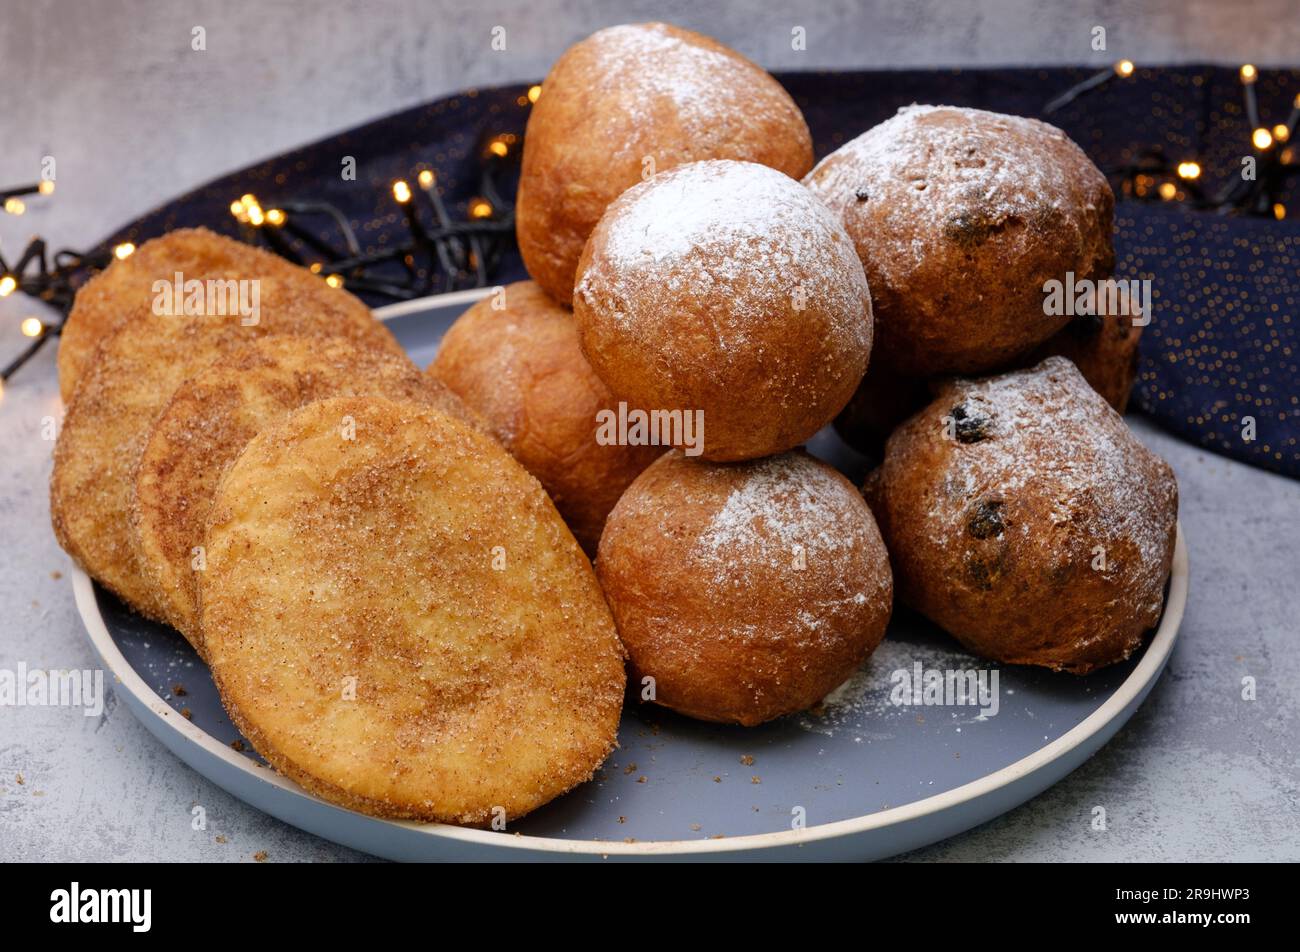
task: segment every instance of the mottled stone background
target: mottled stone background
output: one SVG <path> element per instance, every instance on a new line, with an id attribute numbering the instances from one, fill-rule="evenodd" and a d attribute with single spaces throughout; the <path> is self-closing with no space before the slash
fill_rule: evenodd
<path id="1" fill-rule="evenodd" d="M 204 180 L 308 140 L 470 85 L 539 78 L 568 43 L 609 22 L 661 18 L 709 32 L 772 69 L 1014 64 L 1215 62 L 1300 65 L 1300 27 L 1293 0 L 1236 3 L 1154 0 L 1138 5 L 1093 0 L 867 3 L 835 2 L 480 2 L 126 2 L 78 3 L 68 0 L 3 0 L 0 33 L 0 184 L 35 181 L 43 154 L 58 160 L 58 191 L 18 219 L 0 214 L 0 247 L 12 256 L 33 232 L 60 246 L 85 247 L 127 220 Z M 1191 592 L 1178 648 L 1164 677 L 1134 719 L 1098 756 L 1041 797 L 984 827 L 914 855 L 942 860 L 1198 860 L 1300 858 L 1300 649 L 1295 602 L 1300 586 L 1300 484 L 1200 452 L 1135 420 L 1138 436 L 1172 462 L 1178 476 L 1192 566 Z M 63 708 L 0 708 L 0 853 L 4 858 L 74 860 L 249 860 L 260 850 L 272 860 L 359 858 L 356 854 L 288 827 L 238 802 L 184 766 L 113 701 L 100 720 Z M 94 665 L 66 578 L 68 563 L 49 533 L 46 490 L 52 445 L 41 438 L 41 418 L 59 413 L 52 347 L 14 379 L 0 404 L 0 667 L 81 668 Z M 35 310 L 16 296 L 0 302 L 0 359 L 19 349 L 18 319 Z M 1107 27 L 1109 50 L 1093 53 L 1088 43 L 1095 24 Z M 192 52 L 189 35 L 196 24 L 207 29 L 207 51 Z M 1244 675 L 1259 679 L 1258 701 L 1239 699 Z M 208 831 L 190 831 L 193 804 L 207 809 Z M 506 26 L 508 51 L 490 51 L 490 30 Z M 790 50 L 790 29 L 807 29 L 807 51 Z M 1091 830 L 1091 810 L 1106 807 L 1109 831 Z"/>

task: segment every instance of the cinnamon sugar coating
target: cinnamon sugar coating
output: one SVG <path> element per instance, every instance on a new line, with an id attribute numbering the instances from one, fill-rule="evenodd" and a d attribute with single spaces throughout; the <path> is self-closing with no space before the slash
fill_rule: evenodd
<path id="1" fill-rule="evenodd" d="M 65 405 L 70 402 L 80 379 L 85 375 L 99 344 L 125 320 L 151 315 L 155 281 L 172 282 L 179 271 L 186 280 L 259 280 L 259 307 L 273 314 L 290 306 L 318 311 L 322 319 L 338 324 L 340 334 L 366 336 L 373 319 L 365 304 L 346 290 L 330 287 L 319 277 L 271 252 L 201 229 L 177 229 L 146 242 L 125 259 L 114 261 L 80 289 L 61 333 L 57 358 L 60 390 Z"/>
<path id="2" fill-rule="evenodd" d="M 624 690 L 623 653 L 591 566 L 538 483 L 491 438 L 436 409 L 375 397 L 343 397 L 314 402 L 254 437 L 225 475 L 213 504 L 207 535 L 209 567 L 200 580 L 201 619 L 210 667 L 232 720 L 275 767 L 324 799 L 374 815 L 484 825 L 500 814 L 508 823 L 589 778 L 614 745 Z"/>
<path id="3" fill-rule="evenodd" d="M 421 374 L 407 357 L 358 348 L 344 339 L 281 335 L 250 341 L 220 357 L 178 389 L 153 426 L 138 466 L 131 512 L 132 540 L 147 582 L 152 586 L 168 620 L 203 654 L 203 646 L 197 618 L 197 572 L 202 571 L 203 560 L 197 561 L 212 498 L 224 470 L 258 432 L 303 405 L 327 397 L 371 394 L 432 405 L 474 425 L 483 425 L 446 388 Z"/>
<path id="4" fill-rule="evenodd" d="M 96 350 L 66 411 L 55 451 L 50 491 L 52 523 L 59 543 L 86 572 L 149 617 L 165 621 L 165 610 L 141 571 L 130 536 L 129 516 L 139 458 L 154 422 L 178 387 L 222 354 L 242 343 L 280 332 L 310 336 L 344 336 L 361 346 L 402 356 L 402 350 L 388 330 L 367 312 L 345 316 L 320 308 L 310 294 L 301 299 L 286 295 L 272 308 L 263 301 L 259 322 L 246 326 L 238 316 L 157 316 L 148 309 L 125 317 Z M 318 281 L 303 269 L 298 269 L 306 280 Z"/>

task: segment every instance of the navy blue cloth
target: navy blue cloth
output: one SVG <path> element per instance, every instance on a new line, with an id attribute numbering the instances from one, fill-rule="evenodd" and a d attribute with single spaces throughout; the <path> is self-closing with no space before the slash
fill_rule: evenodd
<path id="1" fill-rule="evenodd" d="M 1297 372 L 1297 303 L 1300 297 L 1300 223 L 1225 215 L 1177 204 L 1122 201 L 1117 209 L 1117 277 L 1152 279 L 1153 321 L 1143 334 L 1135 405 L 1162 425 L 1209 450 L 1300 478 L 1300 376 Z M 477 189 L 482 151 L 491 135 L 523 133 L 528 111 L 527 86 L 468 91 L 367 124 L 216 180 L 163 206 L 109 238 L 104 245 L 148 239 L 176 227 L 202 225 L 236 236 L 241 230 L 228 209 L 233 199 L 252 191 L 265 209 L 290 200 L 323 200 L 344 210 L 367 250 L 403 240 L 406 225 L 389 189 L 394 178 L 411 180 L 420 167 L 434 168 L 452 217 L 463 220 Z M 1063 128 L 1109 174 L 1158 146 L 1173 161 L 1196 160 L 1203 169 L 1202 183 L 1210 194 L 1239 171 L 1241 157 L 1250 153 L 1250 133 L 1236 70 L 1212 67 L 1138 69 L 1129 79 L 1114 78 L 1046 119 Z M 1041 118 L 1045 102 L 1095 71 L 1078 69 L 1002 69 L 783 74 L 778 76 L 806 114 L 819 158 L 912 102 L 960 105 Z M 1285 123 L 1300 87 L 1300 71 L 1261 71 L 1256 87 L 1263 125 Z M 492 281 L 505 283 L 526 276 L 516 252 L 505 255 Z M 1300 218 L 1300 199 L 1291 180 L 1279 200 Z M 344 155 L 356 158 L 357 179 L 349 182 L 339 174 Z M 331 238 L 331 227 L 322 223 L 320 237 Z M 514 182 L 504 182 L 502 192 L 513 195 Z"/>

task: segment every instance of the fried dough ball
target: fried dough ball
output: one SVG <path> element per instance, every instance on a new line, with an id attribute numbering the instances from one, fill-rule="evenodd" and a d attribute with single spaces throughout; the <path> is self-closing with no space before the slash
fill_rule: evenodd
<path id="1" fill-rule="evenodd" d="M 1034 368 L 978 380 L 952 380 L 933 402 L 895 431 L 887 443 L 885 461 L 867 487 L 891 555 L 901 598 L 955 636 L 968 650 L 999 662 L 1036 665 L 1082 674 L 1128 658 L 1159 619 L 1175 546 L 1178 489 L 1170 466 L 1139 443 L 1119 416 L 1064 357 L 1050 357 Z"/>
<path id="2" fill-rule="evenodd" d="M 901 373 L 925 377 L 954 373 L 980 373 L 1008 365 L 1064 327 L 1069 317 L 1044 314 L 1044 284 L 1073 272 L 1077 280 L 1105 279 L 1113 268 L 1112 226 L 1114 197 L 1104 176 L 1063 131 L 1035 120 L 955 107 L 911 106 L 825 157 L 803 181 L 842 220 L 865 266 L 874 301 L 878 327 L 877 356 Z"/>
<path id="3" fill-rule="evenodd" d="M 888 557 L 871 513 L 858 491 L 838 472 L 800 451 L 740 464 L 718 464 L 690 459 L 673 450 L 640 474 L 611 513 L 600 543 L 597 571 L 631 662 L 631 675 L 641 691 L 653 677 L 654 699 L 661 705 L 699 719 L 752 726 L 811 706 L 844 681 L 881 642 L 892 607 L 892 581 Z"/>
<path id="4" fill-rule="evenodd" d="M 724 461 L 756 458 L 798 446 L 831 420 L 848 401 L 865 371 L 872 344 L 872 302 L 862 267 L 843 228 L 806 188 L 779 172 L 750 162 L 708 161 L 677 167 L 627 191 L 607 209 L 583 253 L 573 305 L 583 351 L 599 376 L 619 398 L 641 409 L 703 411 L 705 458 Z"/>
<path id="5" fill-rule="evenodd" d="M 545 488 L 577 539 L 593 558 L 607 514 L 636 475 L 664 451 L 663 446 L 602 444 L 597 441 L 597 414 L 607 410 L 616 412 L 616 400 L 590 367 L 580 348 L 572 315 L 531 282 L 521 282 L 504 287 L 503 298 L 487 297 L 465 312 L 446 333 L 428 373 L 451 390 L 488 421 L 496 437 Z"/>
<path id="6" fill-rule="evenodd" d="M 57 360 L 61 397 L 68 405 L 99 344 L 127 317 L 151 313 L 157 280 L 172 284 L 178 272 L 187 280 L 259 280 L 259 305 L 264 311 L 277 312 L 289 305 L 319 310 L 321 318 L 344 324 L 372 324 L 371 313 L 364 303 L 344 290 L 332 288 L 320 278 L 274 254 L 201 228 L 176 230 L 146 242 L 125 259 L 115 261 L 80 289 L 61 333 Z"/>
<path id="7" fill-rule="evenodd" d="M 317 795 L 346 807 L 381 816 L 481 825 L 501 814 L 508 823 L 588 779 L 614 746 L 625 682 L 622 649 L 591 567 L 542 489 L 492 438 L 435 409 L 373 397 L 346 397 L 314 402 L 254 437 L 228 471 L 214 499 L 207 536 L 208 568 L 200 577 L 201 622 L 214 679 L 233 722 L 272 765 Z"/>
<path id="8" fill-rule="evenodd" d="M 367 312 L 346 318 L 318 308 L 314 300 L 283 299 L 274 310 L 263 305 L 259 323 L 248 326 L 229 316 L 193 317 L 157 316 L 148 311 L 126 318 L 98 348 L 67 409 L 55 450 L 50 495 L 53 527 L 60 545 L 86 572 L 142 614 L 166 621 L 164 606 L 139 566 L 128 519 L 140 455 L 154 422 L 179 386 L 233 346 L 277 332 L 314 336 L 344 336 L 361 346 L 402 356 L 402 350 L 388 330 Z"/>
<path id="9" fill-rule="evenodd" d="M 482 426 L 453 394 L 440 384 L 422 375 L 407 358 L 375 350 L 362 350 L 347 341 L 286 335 L 263 338 L 237 346 L 180 386 L 151 429 L 138 466 L 132 509 L 133 540 L 139 563 L 167 619 L 203 654 L 202 636 L 198 624 L 196 572 L 203 570 L 202 538 L 212 499 L 223 472 L 255 434 L 303 405 L 327 397 L 371 394 L 431 405 L 474 425 Z"/>
<path id="10" fill-rule="evenodd" d="M 798 179 L 813 166 L 812 139 L 800 111 L 786 91 L 763 69 L 709 37 L 660 22 L 604 28 L 568 49 L 549 72 L 527 124 L 516 212 L 518 245 L 530 275 L 554 298 L 567 306 L 572 300 L 576 266 L 586 241 L 607 206 L 627 188 L 654 174 L 684 163 L 717 157 L 762 163 Z"/>

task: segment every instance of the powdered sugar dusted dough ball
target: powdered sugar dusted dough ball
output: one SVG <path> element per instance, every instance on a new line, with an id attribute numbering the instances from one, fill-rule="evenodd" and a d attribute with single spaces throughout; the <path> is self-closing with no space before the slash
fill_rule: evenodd
<path id="1" fill-rule="evenodd" d="M 888 557 L 871 513 L 857 490 L 835 470 L 799 451 L 743 464 L 715 464 L 687 458 L 676 450 L 655 462 L 634 481 L 608 518 L 596 569 L 630 659 L 637 691 L 644 691 L 644 678 L 653 677 L 655 701 L 681 713 L 705 720 L 752 725 L 808 708 L 844 681 L 882 640 L 892 605 L 892 581 Z"/>
<path id="2" fill-rule="evenodd" d="M 897 429 L 887 443 L 885 462 L 868 488 L 897 573 L 900 596 L 980 655 L 1003 662 L 1039 665 L 1082 674 L 1129 657 L 1160 616 L 1175 545 L 1177 486 L 1170 467 L 1138 442 L 1118 415 L 1065 358 L 1051 356 L 1036 367 L 986 379 L 952 381 L 932 403 Z"/>
<path id="3" fill-rule="evenodd" d="M 812 139 L 799 109 L 783 88 L 763 69 L 707 36 L 658 22 L 605 28 L 570 48 L 551 69 L 527 124 L 516 213 L 518 244 L 529 273 L 551 296 L 566 304 L 571 302 L 576 266 L 586 240 L 610 201 L 645 177 L 687 162 L 713 158 L 743 159 L 768 165 L 798 179 L 813 166 Z"/>
<path id="4" fill-rule="evenodd" d="M 642 409 L 703 411 L 705 458 L 717 460 L 750 459 L 786 450 L 808 439 L 846 404 L 865 371 L 873 340 L 871 299 L 863 269 L 843 227 L 809 191 L 786 175 L 752 162 L 706 161 L 680 167 L 630 189 L 607 209 L 583 253 L 573 302 L 582 348 L 598 376 L 621 398 Z"/>
<path id="5" fill-rule="evenodd" d="M 1108 278 L 1113 267 L 1112 225 L 1114 198 L 1104 175 L 1061 130 L 1036 120 L 954 107 L 912 106 L 824 158 L 804 181 L 834 212 L 855 242 L 871 285 L 878 322 L 878 358 L 904 374 L 982 373 L 1007 364 L 1063 328 L 1068 315 L 1044 315 L 1044 282 L 1065 280 L 1068 271 L 1078 280 Z"/>

